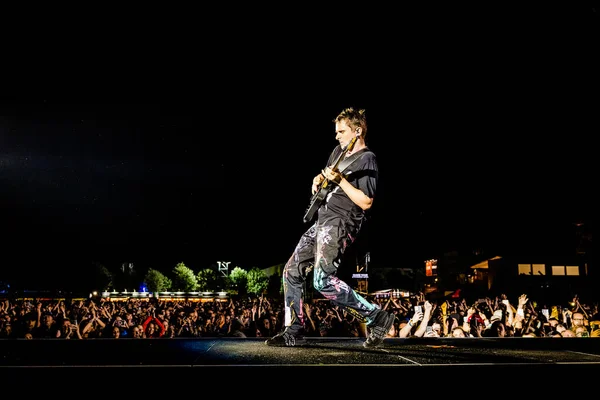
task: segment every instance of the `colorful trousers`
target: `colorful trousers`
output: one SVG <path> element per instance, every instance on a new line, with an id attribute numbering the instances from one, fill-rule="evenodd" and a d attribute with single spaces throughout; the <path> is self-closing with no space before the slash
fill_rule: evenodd
<path id="1" fill-rule="evenodd" d="M 285 327 L 300 328 L 305 328 L 304 299 L 304 283 L 313 268 L 313 287 L 334 305 L 339 305 L 368 325 L 372 322 L 380 309 L 378 305 L 370 303 L 347 284 L 338 278 L 337 273 L 345 252 L 354 241 L 357 233 L 356 229 L 349 228 L 342 218 L 334 217 L 323 221 L 319 220 L 302 235 L 283 271 L 283 283 L 285 307 Z"/>

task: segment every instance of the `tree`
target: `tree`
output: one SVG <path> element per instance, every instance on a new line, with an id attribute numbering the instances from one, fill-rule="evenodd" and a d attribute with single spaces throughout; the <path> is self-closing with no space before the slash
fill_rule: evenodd
<path id="1" fill-rule="evenodd" d="M 172 282 L 169 278 L 159 271 L 154 269 L 150 268 L 145 276 L 144 280 L 147 286 L 149 292 L 156 293 L 171 290 Z"/>
<path id="2" fill-rule="evenodd" d="M 193 271 L 189 268 L 182 262 L 179 262 L 173 270 L 174 277 L 173 281 L 173 285 L 174 289 L 186 292 L 194 291 L 197 289 L 198 285 L 197 279 Z"/>
<path id="3" fill-rule="evenodd" d="M 99 262 L 94 262 L 93 264 L 92 271 L 88 278 L 94 290 L 107 290 L 113 285 L 112 280 L 112 275 L 108 269 L 104 265 Z"/>
<path id="4" fill-rule="evenodd" d="M 232 290 L 238 294 L 244 294 L 247 292 L 246 288 L 248 271 L 236 266 L 230 273 L 228 277 L 228 281 Z"/>
<path id="5" fill-rule="evenodd" d="M 203 291 L 214 291 L 217 283 L 217 278 L 216 274 L 214 270 L 209 268 L 205 268 L 207 269 L 200 270 L 196 276 L 198 285 L 196 290 Z"/>
<path id="6" fill-rule="evenodd" d="M 264 271 L 254 266 L 247 274 L 247 291 L 256 295 L 262 294 L 267 288 L 269 284 L 269 278 Z"/>

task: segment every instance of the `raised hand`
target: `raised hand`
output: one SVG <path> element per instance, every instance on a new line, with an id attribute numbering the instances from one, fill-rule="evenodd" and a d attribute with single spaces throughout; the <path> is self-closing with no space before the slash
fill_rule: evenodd
<path id="1" fill-rule="evenodd" d="M 519 296 L 518 303 L 519 306 L 523 306 L 527 303 L 528 299 L 527 295 L 525 294 L 523 294 Z"/>

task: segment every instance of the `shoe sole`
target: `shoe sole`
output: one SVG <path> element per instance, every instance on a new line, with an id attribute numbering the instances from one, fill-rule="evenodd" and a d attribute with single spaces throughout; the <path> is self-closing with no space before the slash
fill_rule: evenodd
<path id="1" fill-rule="evenodd" d="M 269 340 L 271 339 L 267 339 L 265 342 L 266 345 L 272 347 L 301 347 L 306 345 L 307 343 L 308 342 L 304 339 L 298 340 L 297 339 L 294 345 L 288 345 L 285 343 L 270 343 Z"/>

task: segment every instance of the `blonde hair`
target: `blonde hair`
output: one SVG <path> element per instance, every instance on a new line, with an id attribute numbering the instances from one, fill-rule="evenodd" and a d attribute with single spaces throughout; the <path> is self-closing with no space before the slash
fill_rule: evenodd
<path id="1" fill-rule="evenodd" d="M 348 107 L 341 111 L 333 121 L 335 124 L 343 120 L 346 120 L 348 125 L 355 130 L 358 128 L 361 128 L 361 132 L 360 136 L 364 139 L 366 135 L 367 131 L 366 111 L 363 109 L 356 109 L 352 107 Z"/>

